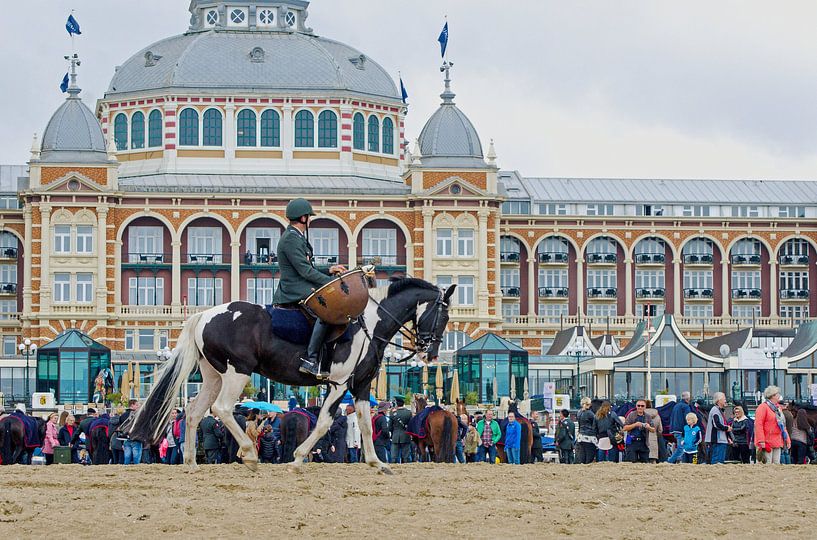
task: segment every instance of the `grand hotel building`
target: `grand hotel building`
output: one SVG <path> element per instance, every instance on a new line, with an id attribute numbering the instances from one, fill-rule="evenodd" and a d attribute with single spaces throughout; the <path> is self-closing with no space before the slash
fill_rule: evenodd
<path id="1" fill-rule="evenodd" d="M 439 107 L 412 144 L 403 129 L 407 109 L 390 73 L 365 53 L 317 34 L 307 25 L 307 0 L 192 0 L 190 26 L 185 33 L 148 45 L 119 66 L 93 111 L 84 103 L 74 76 L 65 101 L 33 144 L 28 166 L 0 168 L 0 321 L 4 358 L 0 373 L 0 392 L 19 395 L 24 361 L 15 347 L 26 337 L 42 347 L 67 329 L 76 328 L 111 350 L 118 370 L 129 360 L 156 361 L 155 351 L 174 343 L 186 314 L 232 299 L 270 304 L 277 279 L 276 244 L 285 226 L 284 207 L 292 197 L 307 196 L 318 212 L 309 234 L 320 265 L 377 263 L 379 279 L 405 273 L 459 288 L 443 350 L 448 354 L 487 332 L 496 332 L 527 350 L 544 379 L 569 377 L 571 361 L 547 360 L 558 332 L 578 325 L 589 343 L 604 335 L 608 355 L 632 340 L 636 324 L 647 315 L 669 314 L 680 333 L 694 341 L 746 328 L 777 333 L 786 345 L 799 325 L 817 311 L 817 297 L 810 292 L 817 268 L 817 188 L 813 182 L 564 178 L 526 177 L 512 170 L 500 170 L 492 141 L 486 148 L 468 117 L 457 107 L 448 74 Z M 807 385 L 817 371 L 805 370 Z"/>

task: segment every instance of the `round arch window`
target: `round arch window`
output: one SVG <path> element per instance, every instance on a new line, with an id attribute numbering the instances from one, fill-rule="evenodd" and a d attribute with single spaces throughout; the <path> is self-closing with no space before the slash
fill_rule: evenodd
<path id="1" fill-rule="evenodd" d="M 451 193 L 456 195 L 461 193 L 462 189 L 458 184 L 453 184 L 450 189 Z"/>

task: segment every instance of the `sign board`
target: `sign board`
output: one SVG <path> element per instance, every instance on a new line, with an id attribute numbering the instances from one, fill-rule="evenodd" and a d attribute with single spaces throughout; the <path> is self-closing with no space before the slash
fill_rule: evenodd
<path id="1" fill-rule="evenodd" d="M 570 396 L 565 394 L 556 394 L 554 397 L 554 411 L 560 411 L 563 409 L 570 409 Z"/>
<path id="2" fill-rule="evenodd" d="M 734 369 L 770 370 L 773 369 L 773 364 L 772 359 L 766 357 L 762 350 L 754 348 L 755 349 L 745 348 L 739 348 L 737 361 L 730 366 Z"/>
<path id="3" fill-rule="evenodd" d="M 555 406 L 555 382 L 545 382 L 543 392 L 543 409 L 553 412 L 557 410 Z"/>

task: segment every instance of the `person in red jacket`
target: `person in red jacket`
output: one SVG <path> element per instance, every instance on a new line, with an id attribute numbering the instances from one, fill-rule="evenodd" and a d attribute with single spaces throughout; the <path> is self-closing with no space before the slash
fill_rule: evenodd
<path id="1" fill-rule="evenodd" d="M 758 463 L 780 464 L 782 448 L 790 448 L 791 441 L 785 426 L 785 421 L 782 411 L 778 405 L 780 401 L 780 389 L 776 386 L 768 386 L 764 392 L 765 401 L 756 409 L 754 437 L 756 446 L 758 450 Z"/>

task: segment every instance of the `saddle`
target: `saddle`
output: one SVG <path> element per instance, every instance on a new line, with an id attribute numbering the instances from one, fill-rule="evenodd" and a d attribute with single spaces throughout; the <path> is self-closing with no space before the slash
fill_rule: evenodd
<path id="1" fill-rule="evenodd" d="M 412 417 L 405 431 L 410 435 L 422 439 L 426 437 L 428 431 L 427 428 L 427 420 L 429 415 L 434 412 L 444 410 L 444 409 L 436 405 L 427 407 L 422 410 Z"/>
<path id="2" fill-rule="evenodd" d="M 315 318 L 311 317 L 301 308 L 288 308 L 272 305 L 266 305 L 265 309 L 271 318 L 271 330 L 276 337 L 297 345 L 307 345 L 311 336 Z M 349 342 L 352 338 L 348 323 L 341 325 L 332 325 L 325 343 L 332 344 Z"/>

